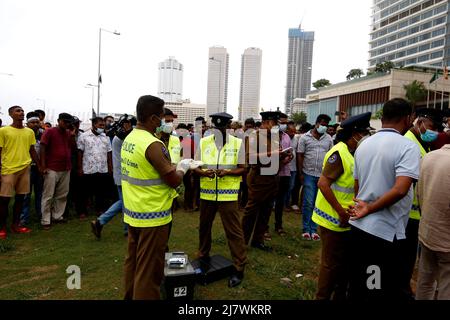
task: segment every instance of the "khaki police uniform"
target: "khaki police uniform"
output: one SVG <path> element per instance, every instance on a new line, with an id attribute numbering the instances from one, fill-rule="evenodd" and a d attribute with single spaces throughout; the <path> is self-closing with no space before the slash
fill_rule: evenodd
<path id="1" fill-rule="evenodd" d="M 269 169 L 273 163 L 262 163 L 258 157 L 254 165 L 251 156 L 253 149 L 258 153 L 267 153 L 273 150 L 279 150 L 279 144 L 278 133 L 274 136 L 275 140 L 273 142 L 270 130 L 264 131 L 257 130 L 250 136 L 249 143 L 246 147 L 247 166 L 249 170 L 247 177 L 248 195 L 248 201 L 245 210 L 242 222 L 244 233 L 245 243 L 249 245 L 249 241 L 252 246 L 264 248 L 264 234 L 267 228 L 269 222 L 271 210 L 278 191 L 278 169 L 272 171 L 274 172 L 265 173 L 264 168 Z M 265 132 L 268 138 L 260 142 L 261 137 Z"/>

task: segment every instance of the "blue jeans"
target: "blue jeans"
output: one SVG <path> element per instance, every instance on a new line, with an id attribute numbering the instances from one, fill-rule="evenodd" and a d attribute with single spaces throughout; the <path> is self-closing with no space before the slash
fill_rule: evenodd
<path id="1" fill-rule="evenodd" d="M 303 191 L 304 196 L 302 208 L 303 222 L 303 233 L 307 233 L 311 234 L 313 233 L 317 233 L 317 224 L 312 221 L 312 215 L 315 204 L 316 197 L 318 192 L 318 188 L 317 184 L 320 177 L 309 176 L 311 175 L 304 174 L 304 178 Z"/>
<path id="2" fill-rule="evenodd" d="M 290 179 L 288 193 L 287 191 L 285 202 L 285 207 L 290 207 L 291 203 L 291 198 L 293 189 L 294 189 L 297 177 L 297 172 L 295 171 L 291 171 L 290 174 L 291 174 Z"/>
<path id="3" fill-rule="evenodd" d="M 117 186 L 117 188 L 119 200 L 117 201 L 113 204 L 111 206 L 108 210 L 98 217 L 99 224 L 103 226 L 108 223 L 112 218 L 118 214 L 123 212 L 124 211 L 123 202 L 122 190 L 121 186 Z M 128 233 L 128 224 L 124 223 L 124 233 Z"/>
<path id="4" fill-rule="evenodd" d="M 30 173 L 30 193 L 26 195 L 25 194 L 22 211 L 20 216 L 20 220 L 22 225 L 27 225 L 30 221 L 30 212 L 31 196 L 34 189 L 35 196 L 35 209 L 36 215 L 40 221 L 42 214 L 41 205 L 43 189 L 43 178 L 40 174 L 36 166 L 32 166 Z"/>

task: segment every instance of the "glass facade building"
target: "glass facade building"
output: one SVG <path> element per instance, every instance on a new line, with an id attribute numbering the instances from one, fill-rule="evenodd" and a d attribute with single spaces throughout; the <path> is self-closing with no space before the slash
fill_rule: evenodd
<path id="1" fill-rule="evenodd" d="M 397 67 L 421 64 L 441 67 L 450 63 L 449 6 L 449 0 L 374 0 L 372 9 L 369 58 L 369 68 L 373 69 L 377 63 L 382 63 L 386 61 L 392 61 Z"/>
<path id="2" fill-rule="evenodd" d="M 313 55 L 314 32 L 309 32 L 303 31 L 300 27 L 296 29 L 289 29 L 289 45 L 288 50 L 287 73 L 285 103 L 285 111 L 289 116 L 291 112 L 293 100 L 297 98 L 306 98 L 306 95 L 310 92 L 311 88 L 312 61 Z"/>

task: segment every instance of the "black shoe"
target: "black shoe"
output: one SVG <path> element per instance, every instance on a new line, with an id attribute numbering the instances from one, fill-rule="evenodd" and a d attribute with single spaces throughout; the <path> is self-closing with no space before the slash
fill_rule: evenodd
<path id="1" fill-rule="evenodd" d="M 101 236 L 102 226 L 98 220 L 94 220 L 96 221 L 91 221 L 91 229 L 93 233 L 96 237 L 98 239 L 100 239 Z"/>
<path id="2" fill-rule="evenodd" d="M 244 275 L 243 276 L 243 271 L 239 271 L 241 272 L 236 272 L 229 278 L 228 285 L 231 288 L 238 286 L 242 282 Z"/>
<path id="3" fill-rule="evenodd" d="M 67 223 L 67 219 L 63 218 L 62 218 L 58 220 L 53 220 L 53 223 L 58 224 L 65 224 Z"/>
<path id="4" fill-rule="evenodd" d="M 251 247 L 256 248 L 262 250 L 266 252 L 270 252 L 274 249 L 272 247 L 268 246 L 263 243 L 253 243 L 252 242 Z"/>

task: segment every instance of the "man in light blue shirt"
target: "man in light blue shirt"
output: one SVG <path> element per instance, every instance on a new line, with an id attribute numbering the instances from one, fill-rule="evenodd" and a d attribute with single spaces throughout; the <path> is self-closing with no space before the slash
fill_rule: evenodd
<path id="1" fill-rule="evenodd" d="M 349 295 L 350 299 L 364 300 L 375 299 L 407 299 L 408 295 L 404 292 L 400 280 L 401 274 L 406 271 L 401 268 L 402 264 L 398 262 L 399 250 L 398 240 L 405 239 L 405 231 L 413 198 L 413 183 L 417 182 L 420 162 L 420 151 L 417 145 L 402 135 L 410 128 L 413 119 L 412 108 L 408 102 L 402 99 L 394 99 L 385 103 L 383 108 L 382 129 L 378 133 L 361 143 L 355 154 L 355 166 L 354 170 L 356 199 L 355 205 L 349 209 L 353 250 L 352 276 Z M 368 280 L 372 275 L 374 280 Z M 378 271 L 380 277 L 376 279 Z"/>

